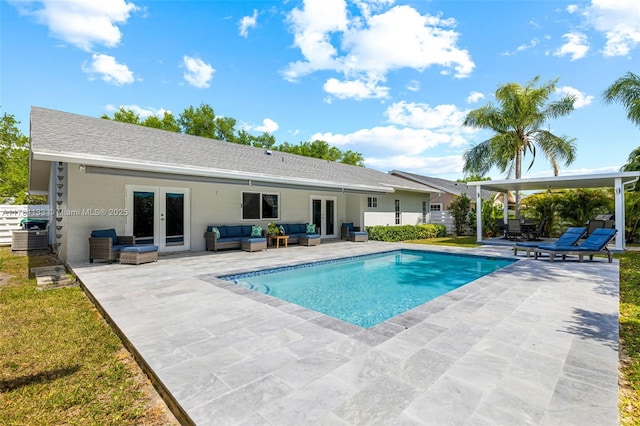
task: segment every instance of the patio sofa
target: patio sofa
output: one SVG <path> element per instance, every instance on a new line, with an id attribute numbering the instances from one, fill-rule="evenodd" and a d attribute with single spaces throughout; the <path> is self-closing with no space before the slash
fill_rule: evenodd
<path id="1" fill-rule="evenodd" d="M 220 226 L 210 225 L 204 234 L 207 251 L 216 251 L 226 249 L 241 249 L 245 251 L 266 250 L 266 240 L 261 229 L 259 235 L 253 235 L 254 231 L 254 226 L 250 225 L 222 225 Z"/>
<path id="2" fill-rule="evenodd" d="M 307 223 L 294 223 L 288 224 L 277 224 L 284 229 L 285 235 L 289 236 L 288 243 L 290 244 L 294 244 L 298 243 L 304 245 L 315 245 L 320 244 L 320 236 L 316 232 L 310 233 L 307 232 Z"/>

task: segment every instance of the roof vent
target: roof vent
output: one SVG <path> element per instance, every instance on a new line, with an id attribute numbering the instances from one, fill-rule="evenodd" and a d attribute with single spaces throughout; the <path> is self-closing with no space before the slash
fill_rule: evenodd
<path id="1" fill-rule="evenodd" d="M 270 150 L 266 150 L 265 149 L 264 154 L 269 156 L 272 155 L 272 151 Z"/>

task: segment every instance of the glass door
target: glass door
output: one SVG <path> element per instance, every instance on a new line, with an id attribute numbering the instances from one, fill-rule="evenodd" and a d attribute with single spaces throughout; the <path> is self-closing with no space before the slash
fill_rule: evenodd
<path id="1" fill-rule="evenodd" d="M 127 185 L 127 207 L 132 213 L 127 219 L 126 233 L 136 238 L 136 245 L 157 245 L 161 252 L 190 250 L 190 212 L 189 189 L 185 188 L 150 187 L 135 186 Z"/>
<path id="2" fill-rule="evenodd" d="M 337 202 L 335 197 L 311 196 L 311 223 L 315 224 L 317 231 L 321 236 L 323 238 L 337 238 L 335 221 L 336 215 Z"/>

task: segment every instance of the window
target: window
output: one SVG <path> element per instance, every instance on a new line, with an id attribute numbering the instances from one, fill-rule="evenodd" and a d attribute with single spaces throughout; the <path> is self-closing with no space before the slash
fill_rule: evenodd
<path id="1" fill-rule="evenodd" d="M 377 208 L 378 206 L 378 201 L 377 197 L 368 197 L 368 199 L 367 204 L 368 208 Z"/>
<path id="2" fill-rule="evenodd" d="M 279 219 L 279 194 L 260 193 L 242 192 L 242 220 Z"/>
<path id="3" fill-rule="evenodd" d="M 422 201 L 422 223 L 425 224 L 427 223 L 427 201 Z"/>
<path id="4" fill-rule="evenodd" d="M 400 213 L 400 200 L 395 200 L 395 223 L 396 225 L 400 225 L 401 214 Z"/>
<path id="5" fill-rule="evenodd" d="M 432 212 L 436 211 L 440 211 L 444 210 L 441 208 L 443 207 L 442 203 L 434 203 L 430 204 L 430 211 Z"/>

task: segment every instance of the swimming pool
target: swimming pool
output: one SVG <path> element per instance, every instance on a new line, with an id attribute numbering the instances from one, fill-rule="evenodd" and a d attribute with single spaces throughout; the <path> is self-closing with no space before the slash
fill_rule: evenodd
<path id="1" fill-rule="evenodd" d="M 301 265 L 219 277 L 243 286 L 363 327 L 368 328 L 506 266 L 516 261 L 511 259 L 437 253 L 403 249 L 384 253 Z"/>

